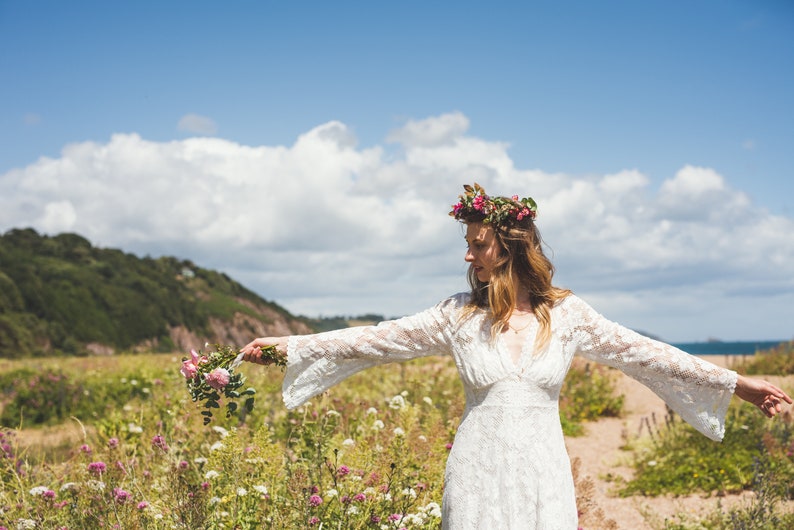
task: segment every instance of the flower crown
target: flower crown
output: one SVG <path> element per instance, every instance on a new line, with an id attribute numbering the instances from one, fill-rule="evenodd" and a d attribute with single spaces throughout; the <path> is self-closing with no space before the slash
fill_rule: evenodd
<path id="1" fill-rule="evenodd" d="M 517 195 L 510 197 L 490 197 L 479 184 L 474 182 L 474 186 L 464 185 L 465 193 L 461 195 L 458 203 L 452 206 L 452 210 L 449 215 L 462 222 L 480 222 L 497 226 L 513 226 L 525 219 L 535 220 L 538 204 L 530 197 L 519 199 Z"/>

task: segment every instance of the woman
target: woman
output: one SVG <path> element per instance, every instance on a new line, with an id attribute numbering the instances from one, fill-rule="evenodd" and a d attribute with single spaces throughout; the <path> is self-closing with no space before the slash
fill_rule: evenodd
<path id="1" fill-rule="evenodd" d="M 575 295 L 552 285 L 553 266 L 543 253 L 535 222 L 536 206 L 532 198 L 489 197 L 479 185 L 468 186 L 450 214 L 466 225 L 468 277 L 472 292 L 458 294 L 419 314 L 369 327 L 357 327 L 314 335 L 256 339 L 243 348 L 244 360 L 265 364 L 260 348 L 273 344 L 289 358 L 282 392 L 286 406 L 292 409 L 356 372 L 375 365 L 437 354 L 453 356 L 466 392 L 466 406 L 447 462 L 442 509 L 443 528 L 576 529 L 577 521 L 574 487 L 558 414 L 559 391 L 575 354 L 619 369 L 651 388 L 691 425 L 713 440 L 723 439 L 724 418 L 732 393 L 754 404 L 770 418 L 782 410 L 782 403 L 792 399 L 771 383 L 742 377 L 606 320 Z"/>

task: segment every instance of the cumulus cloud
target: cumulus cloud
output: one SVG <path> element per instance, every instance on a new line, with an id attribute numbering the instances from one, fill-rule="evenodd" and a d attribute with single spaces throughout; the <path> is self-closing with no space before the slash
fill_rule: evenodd
<path id="1" fill-rule="evenodd" d="M 387 140 L 401 143 L 401 153 L 387 155 L 381 146 L 359 148 L 353 131 L 343 122 L 324 123 L 300 135 L 292 145 L 247 146 L 219 138 L 203 137 L 157 143 L 133 134 L 116 134 L 105 143 L 85 142 L 66 146 L 58 158 L 43 158 L 26 167 L 0 175 L 0 229 L 31 226 L 44 233 L 77 232 L 96 242 L 145 255 L 173 255 L 224 271 L 267 298 L 278 301 L 294 312 L 313 314 L 378 312 L 396 316 L 423 309 L 450 293 L 465 289 L 462 230 L 446 215 L 465 182 L 479 181 L 490 193 L 532 195 L 540 205 L 538 221 L 558 270 L 558 283 L 571 287 L 609 316 L 626 324 L 676 340 L 721 335 L 726 338 L 786 338 L 792 333 L 778 322 L 778 311 L 789 311 L 794 298 L 794 220 L 770 214 L 712 169 L 685 165 L 655 190 L 649 178 L 636 168 L 590 178 L 516 168 L 504 144 L 467 135 L 468 119 L 458 112 L 410 122 L 390 133 Z M 747 318 L 745 307 L 768 318 Z"/>
<path id="2" fill-rule="evenodd" d="M 409 120 L 401 127 L 391 132 L 387 138 L 387 141 L 400 143 L 408 147 L 433 147 L 450 144 L 461 137 L 469 129 L 469 119 L 459 111 L 421 120 Z"/>
<path id="3" fill-rule="evenodd" d="M 196 114 L 190 113 L 181 117 L 177 125 L 177 129 L 180 131 L 195 134 L 210 136 L 217 134 L 217 124 L 210 118 Z"/>

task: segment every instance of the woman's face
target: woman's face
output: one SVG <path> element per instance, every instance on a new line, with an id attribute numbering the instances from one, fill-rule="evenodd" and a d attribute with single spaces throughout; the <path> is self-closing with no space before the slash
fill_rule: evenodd
<path id="1" fill-rule="evenodd" d="M 467 225 L 466 235 L 467 251 L 465 257 L 465 261 L 469 263 L 480 282 L 488 282 L 501 251 L 499 244 L 491 227 L 480 223 L 471 223 Z"/>

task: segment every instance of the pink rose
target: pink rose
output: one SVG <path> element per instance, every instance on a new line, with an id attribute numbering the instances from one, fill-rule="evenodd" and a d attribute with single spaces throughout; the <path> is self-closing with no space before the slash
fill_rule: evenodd
<path id="1" fill-rule="evenodd" d="M 230 378 L 230 374 L 227 369 L 221 368 L 216 368 L 209 373 L 205 374 L 205 378 L 208 385 L 214 389 L 219 390 L 223 389 L 229 382 Z"/>
<path id="2" fill-rule="evenodd" d="M 182 369 L 181 367 L 180 372 L 186 379 L 191 379 L 195 376 L 198 371 L 199 365 L 207 362 L 207 358 L 204 356 L 200 356 L 197 351 L 193 349 L 190 351 L 191 355 L 191 359 L 183 361 Z"/>

